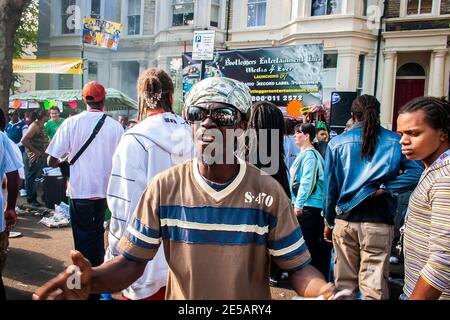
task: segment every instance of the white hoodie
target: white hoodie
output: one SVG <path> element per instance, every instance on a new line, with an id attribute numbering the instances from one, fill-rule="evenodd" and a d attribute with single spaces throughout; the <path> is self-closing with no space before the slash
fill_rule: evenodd
<path id="1" fill-rule="evenodd" d="M 123 235 L 129 222 L 132 220 L 133 214 L 142 194 L 154 176 L 170 168 L 193 158 L 194 152 L 194 147 L 191 130 L 188 124 L 180 117 L 171 113 L 163 113 L 149 117 L 125 133 L 122 138 L 113 157 L 113 164 L 111 176 L 109 182 L 107 199 L 109 208 L 112 214 L 110 226 L 109 243 L 104 260 L 110 260 L 121 254 L 118 248 L 118 242 Z M 124 296 L 132 300 L 140 300 L 150 297 L 167 284 L 168 267 L 162 245 L 153 260 L 148 263 L 144 273 L 139 279 L 128 288 L 123 291 Z"/>

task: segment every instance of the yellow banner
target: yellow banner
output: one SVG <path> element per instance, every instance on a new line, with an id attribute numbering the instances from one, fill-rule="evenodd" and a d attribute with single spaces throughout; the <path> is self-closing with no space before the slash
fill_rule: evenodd
<path id="1" fill-rule="evenodd" d="M 13 59 L 13 73 L 32 74 L 46 73 L 53 74 L 79 74 L 79 75 L 83 73 L 83 63 L 82 59 L 78 59 L 74 58 L 70 59 Z"/>

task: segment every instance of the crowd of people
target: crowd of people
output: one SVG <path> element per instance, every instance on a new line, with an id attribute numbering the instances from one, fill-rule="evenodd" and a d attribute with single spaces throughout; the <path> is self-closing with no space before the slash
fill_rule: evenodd
<path id="1" fill-rule="evenodd" d="M 343 133 L 337 136 L 331 135 L 328 125 L 322 122 L 311 123 L 285 118 L 279 108 L 270 102 L 252 103 L 249 88 L 241 82 L 227 78 L 208 78 L 198 83 L 186 94 L 182 117 L 173 112 L 174 85 L 169 75 L 161 69 L 151 68 L 141 74 L 137 84 L 138 119 L 132 120 L 122 117 L 116 121 L 106 116 L 105 89 L 97 82 L 87 83 L 82 92 L 87 110 L 66 120 L 60 119 L 57 108 L 50 110 L 50 121 L 45 111 L 39 111 L 32 123 L 26 123 L 13 113 L 5 134 L 0 133 L 0 176 L 6 175 L 6 208 L 0 230 L 0 271 L 4 260 L 8 233 L 16 224 L 15 205 L 20 183 L 19 171 L 26 162 L 26 193 L 29 204 L 36 204 L 36 178 L 44 166 L 57 167 L 68 161 L 70 168 L 69 188 L 71 220 L 75 250 L 70 253 L 74 268 L 70 268 L 37 290 L 32 299 L 62 298 L 99 300 L 101 294 L 121 292 L 123 300 L 203 299 L 270 299 L 270 285 L 276 285 L 287 274 L 297 295 L 307 298 L 389 300 L 388 276 L 393 247 L 402 240 L 405 275 L 404 291 L 400 299 L 450 299 L 450 293 L 450 141 L 450 103 L 444 99 L 425 97 L 415 99 L 402 108 L 399 115 L 397 133 L 380 126 L 380 104 L 375 97 L 368 95 L 359 96 L 352 104 L 352 114 Z M 399 210 L 399 198 L 401 194 L 410 196 L 408 210 Z M 104 241 L 106 207 L 111 213 L 107 245 Z M 68 280 L 75 275 L 80 279 L 81 287 L 71 288 Z M 402 236 L 394 239 L 404 221 Z"/>

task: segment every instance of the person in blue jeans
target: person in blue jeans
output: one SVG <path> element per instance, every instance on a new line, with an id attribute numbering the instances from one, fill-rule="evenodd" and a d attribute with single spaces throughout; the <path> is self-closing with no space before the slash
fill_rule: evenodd
<path id="1" fill-rule="evenodd" d="M 317 268 L 326 278 L 328 275 L 331 247 L 323 240 L 324 221 L 321 215 L 322 207 L 322 200 L 324 173 L 324 160 L 319 152 L 316 148 L 317 144 L 313 144 L 313 141 L 316 136 L 316 129 L 313 124 L 308 123 L 296 126 L 294 135 L 296 144 L 301 150 L 290 169 L 291 183 L 290 182 L 292 203 L 304 236 L 305 241 L 311 254 L 312 260 L 311 264 Z"/>
<path id="2" fill-rule="evenodd" d="M 338 290 L 348 289 L 352 291 L 352 298 L 356 298 L 359 290 L 363 299 L 385 300 L 389 298 L 389 290 L 387 281 L 389 274 L 389 262 L 394 230 L 394 211 L 395 199 L 399 193 L 414 189 L 424 168 L 419 162 L 407 160 L 402 154 L 399 135 L 380 126 L 380 104 L 374 96 L 364 95 L 357 98 L 352 105 L 354 124 L 353 129 L 331 140 L 328 146 L 325 163 L 323 211 L 326 220 L 325 237 L 331 241 L 331 233 L 335 252 L 334 278 Z"/>

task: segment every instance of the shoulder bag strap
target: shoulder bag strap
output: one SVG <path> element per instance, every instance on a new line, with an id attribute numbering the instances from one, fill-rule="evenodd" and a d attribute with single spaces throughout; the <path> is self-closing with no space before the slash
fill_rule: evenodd
<path id="1" fill-rule="evenodd" d="M 74 157 L 69 163 L 71 165 L 73 165 L 84 152 L 95 138 L 102 127 L 106 119 L 107 115 L 105 114 L 104 114 L 97 124 L 88 140 L 86 142 Z"/>

